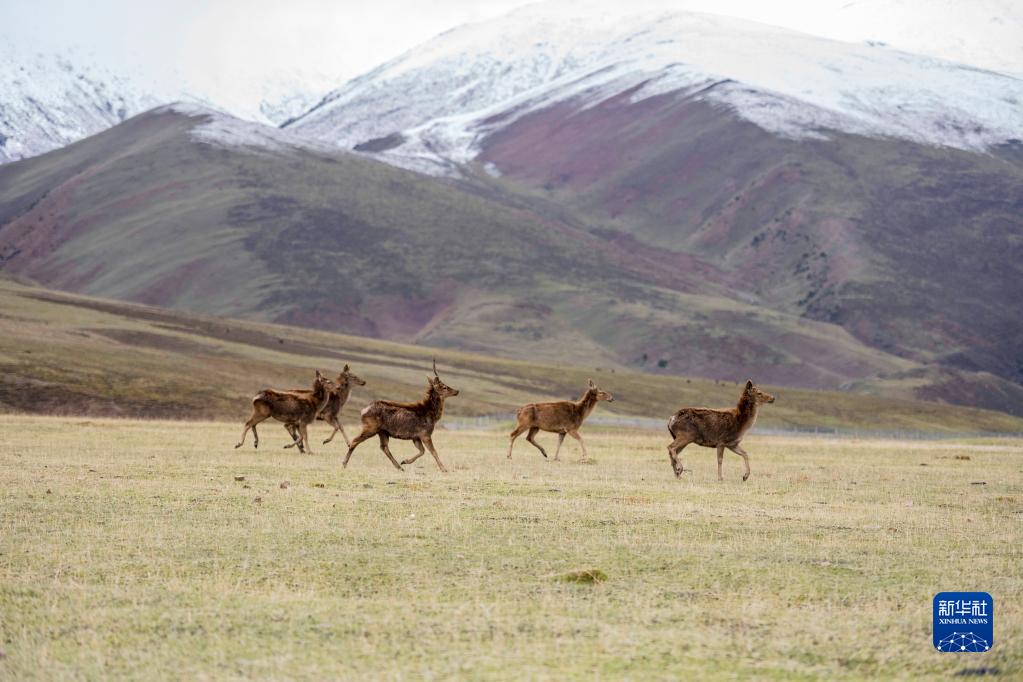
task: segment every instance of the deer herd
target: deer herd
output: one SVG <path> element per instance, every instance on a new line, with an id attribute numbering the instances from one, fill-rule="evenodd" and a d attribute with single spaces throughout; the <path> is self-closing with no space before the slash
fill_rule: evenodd
<path id="1" fill-rule="evenodd" d="M 386 400 L 373 401 L 361 411 L 362 431 L 350 441 L 340 421 L 340 414 L 354 386 L 364 386 L 366 382 L 354 374 L 347 364 L 333 381 L 317 371 L 311 389 L 276 390 L 266 388 L 253 396 L 251 417 L 246 421 L 238 448 L 244 444 L 249 430 L 253 432 L 254 448 L 260 444 L 256 425 L 270 418 L 282 422 L 292 441 L 285 448 L 298 447 L 299 451 L 313 453 L 306 429 L 315 420 L 323 420 L 334 429 L 323 444 L 328 444 L 339 431 L 348 447 L 342 466 L 347 467 L 354 451 L 362 442 L 375 436 L 379 438 L 380 448 L 395 468 L 402 470 L 429 451 L 441 471 L 447 471 L 432 441 L 432 434 L 443 413 L 445 399 L 459 395 L 459 391 L 445 384 L 439 377 L 434 359 L 432 377 L 428 376 L 426 392 L 419 401 L 405 403 Z M 749 456 L 739 443 L 755 423 L 760 405 L 774 402 L 775 397 L 759 389 L 751 380 L 746 382 L 735 408 L 723 409 L 682 407 L 668 420 L 667 427 L 673 440 L 667 449 L 674 474 L 679 479 L 684 470 L 680 456 L 683 449 L 690 444 L 716 448 L 718 480 L 722 480 L 723 453 L 726 448 L 744 459 L 744 482 L 750 477 Z M 568 434 L 578 441 L 585 461 L 588 456 L 579 428 L 600 401 L 614 402 L 613 396 L 590 380 L 579 400 L 530 403 L 518 409 L 516 416 L 517 424 L 509 435 L 507 458 L 511 458 L 515 439 L 525 432 L 527 440 L 547 459 L 547 451 L 534 439 L 539 430 L 559 434 L 553 459 L 557 461 L 564 438 Z M 417 454 L 399 463 L 388 447 L 390 438 L 411 440 L 418 450 Z"/>

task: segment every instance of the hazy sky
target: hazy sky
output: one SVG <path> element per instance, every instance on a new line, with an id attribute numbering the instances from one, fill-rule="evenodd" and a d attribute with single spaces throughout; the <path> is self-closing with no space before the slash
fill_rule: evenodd
<path id="1" fill-rule="evenodd" d="M 496 16 L 526 2 L 519 0 L 374 0 L 355 2 L 348 0 L 206 0 L 0 0 L 0 29 L 44 47 L 80 46 L 106 60 L 141 59 L 146 69 L 177 67 L 189 72 L 207 70 L 286 72 L 293 68 L 313 70 L 345 77 L 354 76 L 453 26 Z"/>
<path id="2" fill-rule="evenodd" d="M 181 74 L 205 89 L 228 86 L 228 79 L 252 83 L 299 78 L 307 86 L 330 88 L 455 25 L 492 18 L 529 2 L 525 0 L 144 0 L 0 0 L 0 39 L 46 48 L 75 45 L 122 70 L 128 68 L 156 80 L 172 79 Z M 1019 40 L 1018 24 L 991 25 L 992 14 L 1020 17 L 1020 0 L 678 0 L 607 0 L 606 6 L 634 8 L 650 5 L 733 15 L 845 40 L 903 40 L 907 49 L 939 54 L 950 49 L 991 61 L 983 66 L 997 67 L 999 59 L 1023 59 L 1023 40 Z M 1006 34 L 1006 45 L 998 43 L 1001 34 Z"/>

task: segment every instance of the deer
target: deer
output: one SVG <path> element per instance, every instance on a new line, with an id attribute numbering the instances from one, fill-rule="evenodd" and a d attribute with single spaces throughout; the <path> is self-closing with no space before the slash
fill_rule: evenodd
<path id="1" fill-rule="evenodd" d="M 514 442 L 519 435 L 528 430 L 527 441 L 536 447 L 546 459 L 548 455 L 544 448 L 533 439 L 539 430 L 558 433 L 558 443 L 554 457 L 555 461 L 559 460 L 559 453 L 566 434 L 570 435 L 578 441 L 583 453 L 583 461 L 589 458 L 579 430 L 582 423 L 600 401 L 614 402 L 613 394 L 601 389 L 590 379 L 586 390 L 578 401 L 561 401 L 527 404 L 516 411 L 517 426 L 510 434 L 510 440 L 507 457 L 511 459 Z"/>
<path id="2" fill-rule="evenodd" d="M 723 481 L 722 468 L 724 449 L 728 449 L 743 458 L 745 469 L 742 481 L 747 481 L 750 475 L 749 455 L 739 444 L 744 436 L 755 424 L 761 404 L 774 403 L 775 397 L 763 391 L 748 380 L 735 408 L 725 409 L 716 409 L 697 407 L 686 407 L 679 410 L 668 420 L 668 430 L 674 440 L 668 447 L 668 453 L 676 478 L 681 478 L 683 467 L 679 454 L 690 443 L 717 449 L 717 475 L 719 481 Z"/>
<path id="3" fill-rule="evenodd" d="M 252 430 L 254 437 L 254 448 L 258 448 L 259 440 L 256 425 L 271 417 L 285 423 L 285 427 L 291 432 L 289 425 L 294 425 L 300 438 L 295 440 L 301 451 L 312 454 L 307 435 L 307 427 L 326 406 L 336 388 L 335 383 L 325 378 L 317 369 L 312 391 L 283 391 L 271 389 L 263 389 L 252 398 L 253 409 L 251 417 L 245 424 L 240 442 L 234 448 L 239 448 L 244 444 L 248 429 Z"/>
<path id="4" fill-rule="evenodd" d="M 366 382 L 351 372 L 349 365 L 345 364 L 343 369 L 334 381 L 336 388 L 325 406 L 315 419 L 324 421 L 333 426 L 333 430 L 329 437 L 323 440 L 323 444 L 329 444 L 340 430 L 347 446 L 350 445 L 350 441 L 340 421 L 339 416 L 351 393 L 352 385 L 365 386 Z M 298 445 L 302 451 L 302 444 L 299 436 L 297 424 L 293 423 L 286 423 L 285 428 L 294 440 L 284 448 L 291 448 Z M 301 393 L 311 393 L 306 390 L 292 392 Z"/>
<path id="5" fill-rule="evenodd" d="M 351 441 L 342 466 L 346 469 L 354 451 L 361 443 L 375 435 L 379 437 L 381 449 L 396 469 L 403 470 L 403 466 L 413 463 L 425 454 L 424 445 L 430 452 L 442 472 L 448 471 L 439 456 L 432 441 L 432 433 L 443 414 L 444 402 L 447 398 L 459 395 L 459 391 L 445 384 L 438 375 L 434 358 L 433 365 L 434 377 L 429 377 L 426 393 L 418 402 L 404 403 L 377 399 L 361 411 L 362 432 Z M 388 443 L 391 437 L 403 440 L 411 440 L 418 449 L 418 454 L 399 463 L 391 453 Z"/>

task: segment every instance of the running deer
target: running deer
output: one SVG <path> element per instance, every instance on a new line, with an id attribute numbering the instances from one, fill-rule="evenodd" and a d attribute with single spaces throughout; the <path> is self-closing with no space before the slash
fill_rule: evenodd
<path id="1" fill-rule="evenodd" d="M 510 434 L 508 458 L 512 458 L 512 449 L 516 438 L 528 429 L 527 441 L 534 445 L 546 459 L 548 454 L 533 438 L 541 430 L 559 434 L 554 460 L 558 460 L 561 447 L 566 434 L 573 436 L 580 444 L 583 454 L 583 459 L 589 459 L 581 436 L 578 431 L 582 423 L 591 412 L 599 401 L 613 402 L 612 394 L 598 388 L 590 379 L 587 390 L 578 401 L 563 401 L 527 404 L 517 411 L 517 426 Z"/>
<path id="2" fill-rule="evenodd" d="M 326 406 L 336 388 L 333 382 L 324 378 L 317 370 L 314 383 L 311 391 L 282 391 L 266 389 L 258 393 L 253 399 L 253 414 L 245 424 L 241 440 L 235 447 L 237 449 L 244 444 L 248 429 L 252 430 L 254 437 L 254 447 L 258 448 L 259 440 L 256 425 L 271 417 L 284 423 L 290 432 L 289 425 L 293 425 L 301 439 L 295 441 L 301 450 L 312 454 L 307 436 L 307 427 Z"/>
<path id="3" fill-rule="evenodd" d="M 333 426 L 333 430 L 329 437 L 323 441 L 323 444 L 329 444 L 340 430 L 347 445 L 350 445 L 350 441 L 340 421 L 339 416 L 351 393 L 352 385 L 364 386 L 366 382 L 351 372 L 350 368 L 347 363 L 334 381 L 336 388 L 331 394 L 327 404 L 317 416 L 317 420 L 322 420 Z M 283 447 L 290 448 L 299 445 L 301 450 L 301 442 L 297 429 L 297 424 L 289 423 L 284 426 L 292 437 L 294 442 Z M 311 393 L 308 391 L 292 391 L 298 393 Z"/>
<path id="4" fill-rule="evenodd" d="M 717 409 L 690 407 L 680 409 L 668 420 L 668 429 L 674 440 L 668 447 L 668 452 L 674 472 L 677 478 L 684 472 L 679 454 L 690 443 L 717 449 L 717 462 L 718 480 L 723 480 L 722 471 L 723 455 L 725 447 L 744 459 L 745 470 L 742 480 L 746 481 L 750 475 L 748 454 L 739 444 L 743 437 L 754 425 L 761 404 L 775 402 L 775 397 L 760 390 L 750 379 L 746 384 L 735 408 L 727 409 Z"/>
<path id="5" fill-rule="evenodd" d="M 434 377 L 428 377 L 427 393 L 416 403 L 404 403 L 382 400 L 371 402 L 361 413 L 362 431 L 351 443 L 343 463 L 346 468 L 354 450 L 359 444 L 375 435 L 379 436 L 381 449 L 395 467 L 401 471 L 403 466 L 412 463 L 425 454 L 424 446 L 428 448 L 441 471 L 447 471 L 432 442 L 432 434 L 437 423 L 442 418 L 445 398 L 459 395 L 459 391 L 448 386 L 438 377 L 435 359 L 433 365 Z M 419 453 L 399 464 L 390 451 L 387 443 L 391 437 L 404 440 L 412 440 Z"/>

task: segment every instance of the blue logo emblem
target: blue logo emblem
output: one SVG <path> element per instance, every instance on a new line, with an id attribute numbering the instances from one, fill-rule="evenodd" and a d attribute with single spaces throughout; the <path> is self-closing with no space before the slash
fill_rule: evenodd
<path id="1" fill-rule="evenodd" d="M 993 647 L 993 617 L 994 605 L 992 596 L 985 592 L 942 592 L 935 595 L 933 602 L 933 644 L 938 651 L 960 653 L 975 652 L 984 653 Z"/>

